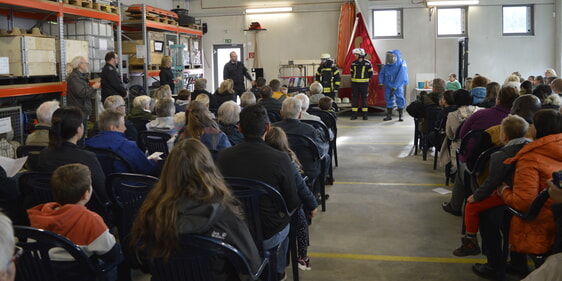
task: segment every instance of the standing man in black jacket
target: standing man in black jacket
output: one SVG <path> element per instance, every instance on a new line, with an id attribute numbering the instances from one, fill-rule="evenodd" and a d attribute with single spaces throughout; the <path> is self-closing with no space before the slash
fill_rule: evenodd
<path id="1" fill-rule="evenodd" d="M 102 70 L 101 77 L 101 86 L 102 90 L 101 94 L 102 100 L 102 104 L 106 98 L 112 95 L 119 95 L 123 97 L 123 98 L 127 97 L 128 93 L 127 89 L 123 85 L 120 74 L 116 66 L 119 60 L 118 55 L 113 51 L 107 53 L 105 57 L 106 64 L 104 66 Z"/>
<path id="2" fill-rule="evenodd" d="M 238 57 L 235 51 L 230 53 L 230 61 L 225 64 L 223 72 L 223 80 L 232 79 L 234 83 L 234 90 L 237 96 L 240 96 L 246 90 L 244 78 L 245 77 L 252 82 L 252 85 L 255 85 L 255 81 L 252 78 L 247 69 L 241 61 L 237 61 Z"/>

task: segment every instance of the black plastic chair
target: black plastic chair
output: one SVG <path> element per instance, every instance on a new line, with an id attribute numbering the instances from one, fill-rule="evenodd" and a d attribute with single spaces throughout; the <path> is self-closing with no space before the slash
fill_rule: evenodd
<path id="1" fill-rule="evenodd" d="M 423 126 L 419 127 L 420 133 L 420 138 L 422 154 L 422 158 L 425 162 L 427 159 L 427 153 L 430 147 L 435 146 L 430 139 L 430 133 L 434 128 L 436 124 L 438 113 L 443 109 L 439 105 L 433 104 L 432 105 L 426 106 L 423 120 Z M 433 147 L 437 150 L 441 147 Z"/>
<path id="2" fill-rule="evenodd" d="M 117 227 L 120 241 L 124 246 L 129 244 L 129 237 L 131 232 L 132 224 L 141 205 L 148 194 L 156 184 L 159 179 L 153 176 L 127 173 L 115 173 L 108 176 L 106 180 L 106 185 L 108 188 L 108 194 L 113 202 Z M 138 268 L 140 264 L 135 257 L 135 254 L 129 252 L 129 247 L 122 248 L 126 258 L 126 263 L 131 267 Z"/>
<path id="3" fill-rule="evenodd" d="M 164 153 L 159 157 L 163 159 L 166 158 L 169 152 L 168 145 L 168 141 L 171 137 L 169 134 L 160 132 L 148 131 L 140 131 L 138 139 L 140 143 L 140 147 L 142 151 L 147 151 L 149 155 L 155 152 L 160 152 Z"/>
<path id="4" fill-rule="evenodd" d="M 326 200 L 328 199 L 329 195 L 325 193 L 325 182 L 328 162 L 325 155 L 320 155 L 319 150 L 316 144 L 313 140 L 306 136 L 288 133 L 287 136 L 290 147 L 295 153 L 303 166 L 304 173 L 309 178 L 312 191 L 315 195 L 320 194 L 321 203 L 323 213 L 326 209 Z"/>
<path id="5" fill-rule="evenodd" d="M 335 114 L 336 113 L 319 110 L 320 109 L 309 108 L 309 113 L 313 115 L 319 116 L 324 124 L 330 129 L 331 129 L 334 136 L 333 140 L 331 140 L 331 148 L 333 152 L 333 158 L 335 166 L 338 167 L 337 146 L 337 119 Z"/>
<path id="6" fill-rule="evenodd" d="M 18 182 L 23 201 L 22 205 L 24 209 L 28 209 L 33 207 L 39 204 L 51 202 L 55 201 L 53 195 L 51 191 L 50 181 L 53 173 L 47 172 L 27 172 L 20 175 Z"/>
<path id="7" fill-rule="evenodd" d="M 17 245 L 23 248 L 23 253 L 19 260 L 17 267 L 16 280 L 51 281 L 59 280 L 63 281 L 68 280 L 74 280 L 93 281 L 99 278 L 106 277 L 122 261 L 122 257 L 110 263 L 102 266 L 94 259 L 89 257 L 83 252 L 81 248 L 66 238 L 53 232 L 35 228 L 23 226 L 14 226 L 14 233 L 17 239 Z M 74 258 L 75 262 L 58 262 L 51 260 L 49 252 L 52 248 L 62 248 Z M 77 271 L 83 274 L 79 276 L 75 276 Z"/>
<path id="8" fill-rule="evenodd" d="M 279 112 L 269 111 L 268 112 L 268 116 L 270 123 L 274 123 L 277 122 L 282 121 L 282 118 Z"/>
<path id="9" fill-rule="evenodd" d="M 212 281 L 213 277 L 211 272 L 212 264 L 216 262 L 216 256 L 224 257 L 233 267 L 236 273 L 248 276 L 248 280 L 258 280 L 268 261 L 266 257 L 256 273 L 252 271 L 246 258 L 234 247 L 217 239 L 196 235 L 182 235 L 180 238 L 180 250 L 168 258 L 158 258 L 150 263 L 150 271 L 153 281 L 182 281 L 187 280 L 208 281 Z"/>
<path id="10" fill-rule="evenodd" d="M 472 187 L 472 181 L 471 172 L 474 167 L 476 157 L 468 154 L 468 149 L 470 144 L 473 144 L 473 149 L 478 142 L 484 131 L 485 130 L 471 130 L 465 134 L 462 138 L 461 143 L 459 148 L 456 152 L 457 166 L 460 169 L 461 166 L 459 157 L 460 155 L 464 156 L 467 160 L 464 172 L 459 170 L 458 169 L 457 173 L 464 173 L 464 181 L 465 197 L 468 197 L 472 192 L 471 185 Z"/>
<path id="11" fill-rule="evenodd" d="M 499 150 L 503 147 L 497 146 L 489 148 L 481 153 L 476 160 L 472 168 L 473 169 L 466 169 L 471 178 L 471 188 L 474 192 L 479 186 L 478 180 L 480 176 L 486 174 L 489 169 L 489 163 L 491 155 Z"/>
<path id="12" fill-rule="evenodd" d="M 23 156 L 28 156 L 28 158 L 26 162 L 24 167 L 30 170 L 37 170 L 38 158 L 39 154 L 42 150 L 46 148 L 46 146 L 24 145 L 20 145 L 16 150 L 16 154 L 18 158 L 25 157 Z"/>
<path id="13" fill-rule="evenodd" d="M 300 120 L 301 122 L 306 123 L 311 125 L 316 129 L 318 129 L 322 131 L 324 135 L 324 138 L 329 141 L 329 146 L 328 153 L 331 159 L 335 158 L 333 153 L 334 151 L 333 143 L 330 139 L 330 134 L 329 129 L 326 125 L 321 122 L 320 122 L 313 120 Z M 327 177 L 326 184 L 331 185 L 332 185 L 334 181 L 333 172 L 333 168 L 331 164 L 332 163 L 328 163 L 328 173 Z M 335 140 L 335 135 L 334 138 Z"/>
<path id="14" fill-rule="evenodd" d="M 283 197 L 276 189 L 261 181 L 244 178 L 225 177 L 225 180 L 233 192 L 236 198 L 242 203 L 247 220 L 250 232 L 260 252 L 265 257 L 269 256 L 270 263 L 268 272 L 268 276 L 264 280 L 277 280 L 277 274 L 276 270 L 277 260 L 277 251 L 266 252 L 263 248 L 263 242 L 262 219 L 260 209 L 260 202 L 266 197 L 273 201 L 279 213 L 285 216 L 292 216 L 296 210 L 288 210 Z M 296 250 L 296 229 L 291 228 L 289 236 L 289 246 L 292 257 L 291 259 L 293 268 L 293 278 L 298 281 L 298 270 Z"/>
<path id="15" fill-rule="evenodd" d="M 122 157 L 118 154 L 110 150 L 106 149 L 91 147 L 86 146 L 85 149 L 95 153 L 98 160 L 103 170 L 106 177 L 113 173 L 130 173 L 134 172 L 134 171 L 131 165 L 126 159 Z"/>

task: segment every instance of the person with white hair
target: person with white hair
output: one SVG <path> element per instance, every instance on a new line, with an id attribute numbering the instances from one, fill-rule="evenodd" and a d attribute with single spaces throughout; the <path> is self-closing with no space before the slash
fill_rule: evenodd
<path id="1" fill-rule="evenodd" d="M 246 106 L 257 103 L 256 102 L 256 97 L 254 93 L 252 92 L 246 92 L 242 94 L 240 98 L 240 107 L 243 108 Z M 261 92 L 261 87 L 260 89 L 260 94 Z"/>
<path id="2" fill-rule="evenodd" d="M 322 122 L 319 116 L 313 115 L 308 113 L 307 111 L 309 107 L 310 102 L 308 96 L 307 97 L 305 93 L 300 93 L 295 96 L 294 97 L 301 101 L 301 115 L 300 120 L 312 120 Z"/>
<path id="3" fill-rule="evenodd" d="M 229 140 L 232 145 L 235 145 L 243 142 L 244 138 L 242 134 L 238 128 L 238 123 L 240 119 L 239 115 L 241 111 L 240 106 L 233 101 L 227 101 L 220 106 L 217 113 L 217 121 L 219 125 L 220 130 L 225 133 Z M 247 92 L 242 95 L 247 94 L 252 97 L 255 97 L 253 93 Z"/>
<path id="4" fill-rule="evenodd" d="M 89 67 L 89 63 L 83 56 L 76 56 L 68 65 L 72 71 L 67 78 L 67 105 L 71 106 L 75 106 L 81 109 L 84 113 L 84 128 L 87 128 L 87 122 L 93 110 L 92 107 L 92 98 L 95 97 L 97 89 L 101 88 L 101 85 L 99 81 L 90 86 L 88 77 Z M 78 145 L 82 147 L 84 146 L 84 136 L 78 141 Z"/>
<path id="5" fill-rule="evenodd" d="M 15 246 L 14 232 L 11 220 L 4 214 L 0 212 L 0 281 L 11 281 L 15 280 L 16 270 L 15 263 L 19 257 L 22 253 L 22 249 Z"/>
<path id="6" fill-rule="evenodd" d="M 311 104 L 318 104 L 320 99 L 321 98 L 325 96 L 323 93 L 323 88 L 321 84 L 317 82 L 315 82 L 311 84 L 309 88 L 310 92 L 310 97 L 309 99 Z"/>
<path id="7" fill-rule="evenodd" d="M 175 112 L 175 108 L 173 99 L 169 98 L 165 98 L 157 101 L 155 108 L 156 114 L 156 119 L 151 121 L 145 125 L 148 131 L 164 132 L 172 136 L 176 135 L 177 131 L 175 127 L 174 118 Z"/>
<path id="8" fill-rule="evenodd" d="M 38 124 L 35 125 L 35 131 L 29 135 L 26 139 L 25 144 L 28 145 L 44 146 L 48 146 L 49 140 L 49 131 L 51 127 L 51 119 L 53 114 L 55 110 L 59 108 L 59 102 L 54 100 L 55 101 L 50 101 L 44 102 L 37 108 L 36 113 L 38 121 Z"/>
<path id="9" fill-rule="evenodd" d="M 152 120 L 156 119 L 156 116 L 152 114 L 152 108 L 151 110 L 152 100 L 150 97 L 145 95 L 135 97 L 133 101 L 133 106 L 130 111 L 126 118 L 134 123 L 136 128 L 138 132 L 146 130 L 146 124 Z"/>

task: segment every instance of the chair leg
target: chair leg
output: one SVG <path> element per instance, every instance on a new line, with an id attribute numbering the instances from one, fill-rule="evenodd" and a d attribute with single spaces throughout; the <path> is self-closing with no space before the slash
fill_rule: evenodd
<path id="1" fill-rule="evenodd" d="M 297 246 L 297 236 L 296 232 L 297 232 L 295 225 L 296 216 L 298 216 L 298 209 L 293 215 L 291 219 L 291 225 L 289 235 L 289 249 L 290 255 L 289 255 L 292 268 L 293 281 L 299 281 L 298 257 Z"/>
<path id="2" fill-rule="evenodd" d="M 334 138 L 333 145 L 333 151 L 335 162 L 335 166 L 338 167 L 338 163 L 337 150 L 336 140 Z"/>
<path id="3" fill-rule="evenodd" d="M 438 152 L 439 154 L 438 150 L 437 146 L 436 148 L 435 146 L 434 160 L 433 169 L 436 170 L 437 168 Z"/>

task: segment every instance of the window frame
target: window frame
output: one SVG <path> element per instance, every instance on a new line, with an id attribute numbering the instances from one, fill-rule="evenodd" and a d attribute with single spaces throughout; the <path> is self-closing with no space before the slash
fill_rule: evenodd
<path id="1" fill-rule="evenodd" d="M 438 38 L 455 37 L 468 37 L 468 6 L 448 6 L 444 7 L 437 7 L 436 10 L 436 21 L 437 28 L 436 33 Z M 460 9 L 461 11 L 461 33 L 457 34 L 439 34 L 439 22 L 440 18 L 439 11 L 442 10 L 451 10 L 454 9 Z"/>
<path id="2" fill-rule="evenodd" d="M 372 21 L 371 19 L 372 25 L 372 32 L 373 38 L 371 39 L 402 39 L 404 38 L 403 31 L 403 9 L 401 8 L 391 8 L 387 9 L 372 9 L 371 11 Z M 377 12 L 378 11 L 396 11 L 397 13 L 397 33 L 399 34 L 392 36 L 377 36 L 375 33 L 375 12 Z"/>
<path id="3" fill-rule="evenodd" d="M 535 9 L 533 4 L 514 4 L 512 5 L 502 5 L 502 36 L 534 36 L 535 26 L 535 18 L 534 14 Z M 505 32 L 504 25 L 504 21 L 505 11 L 506 10 L 503 9 L 507 7 L 526 7 L 527 9 L 527 13 L 526 17 L 527 23 L 527 32 L 507 33 Z"/>

